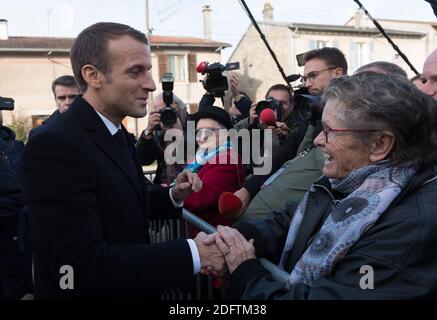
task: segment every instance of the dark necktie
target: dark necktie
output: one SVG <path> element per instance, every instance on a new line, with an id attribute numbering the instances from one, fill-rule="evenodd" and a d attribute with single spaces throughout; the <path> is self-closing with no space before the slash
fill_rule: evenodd
<path id="1" fill-rule="evenodd" d="M 116 134 L 113 135 L 113 136 L 117 142 L 117 143 L 123 151 L 123 152 L 128 154 L 129 156 L 134 162 L 135 164 L 135 158 L 134 154 L 135 150 L 134 151 L 135 146 L 129 144 L 127 140 L 127 138 L 122 129 L 119 129 Z"/>

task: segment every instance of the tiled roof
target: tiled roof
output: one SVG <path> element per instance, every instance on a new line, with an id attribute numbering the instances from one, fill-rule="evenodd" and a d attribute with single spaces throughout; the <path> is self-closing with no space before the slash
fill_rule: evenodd
<path id="1" fill-rule="evenodd" d="M 319 24 L 297 23 L 288 23 L 270 22 L 260 21 L 259 24 L 264 25 L 268 25 L 284 27 L 288 28 L 292 30 L 302 31 L 309 32 L 314 32 L 318 33 L 323 32 L 346 33 L 351 34 L 372 35 L 376 35 L 381 34 L 379 30 L 375 28 L 365 28 L 367 27 L 357 28 L 352 26 L 334 25 Z M 404 37 L 419 38 L 426 36 L 426 34 L 419 32 L 407 31 L 399 30 L 385 29 L 388 35 Z"/>
<path id="2" fill-rule="evenodd" d="M 0 49 L 11 49 L 60 49 L 69 50 L 71 47 L 75 39 L 73 38 L 67 38 L 45 37 L 10 37 L 6 40 L 0 40 Z"/>
<path id="3" fill-rule="evenodd" d="M 14 50 L 23 51 L 40 51 L 49 49 L 56 51 L 69 51 L 73 44 L 75 39 L 73 38 L 47 37 L 10 37 L 6 40 L 0 40 L 0 50 L 5 51 L 10 51 Z M 152 46 L 164 46 L 205 47 L 209 48 L 213 47 L 217 48 L 222 47 L 230 47 L 230 44 L 216 41 L 203 39 L 200 38 L 188 37 L 164 36 L 152 35 L 151 40 Z"/>
<path id="4" fill-rule="evenodd" d="M 162 36 L 158 35 L 151 35 L 151 41 L 152 45 L 172 44 L 183 45 L 205 46 L 210 47 L 214 46 L 215 47 L 230 47 L 230 44 L 216 41 L 199 38 L 191 37 Z"/>

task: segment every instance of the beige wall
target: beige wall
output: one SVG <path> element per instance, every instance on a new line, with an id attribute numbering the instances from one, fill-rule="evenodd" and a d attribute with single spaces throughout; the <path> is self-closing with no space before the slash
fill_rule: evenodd
<path id="1" fill-rule="evenodd" d="M 237 73 L 240 79 L 241 89 L 247 93 L 253 99 L 259 100 L 263 98 L 266 92 L 271 85 L 278 83 L 285 83 L 274 61 L 256 30 L 252 27 L 249 27 L 248 31 L 243 37 L 240 43 L 229 59 L 229 61 L 240 61 L 240 69 Z M 268 41 L 283 68 L 286 75 L 293 74 L 290 54 L 293 50 L 292 43 L 290 39 L 291 33 L 288 28 L 276 26 L 271 26 L 261 25 L 263 31 L 266 35 Z"/>
<path id="2" fill-rule="evenodd" d="M 262 25 L 268 40 L 284 70 L 287 75 L 295 73 L 303 74 L 303 67 L 297 67 L 296 55 L 312 49 L 311 45 L 318 41 L 326 41 L 328 46 L 335 46 L 345 53 L 349 66 L 349 74 L 353 73 L 359 65 L 354 65 L 351 56 L 351 43 L 364 43 L 364 51 L 362 65 L 373 61 L 382 60 L 398 64 L 406 71 L 409 76 L 415 75 L 404 61 L 399 57 L 385 38 L 381 36 L 355 36 L 339 34 L 312 34 L 291 30 L 286 26 L 270 26 Z M 251 97 L 259 100 L 263 98 L 266 91 L 272 84 L 284 82 L 272 58 L 253 27 L 249 27 L 248 31 L 243 37 L 240 43 L 230 57 L 230 61 L 240 61 L 242 68 L 239 72 L 243 91 L 248 91 Z M 434 29 L 428 25 L 429 35 L 420 39 L 393 37 L 394 41 L 410 60 L 415 67 L 420 72 L 429 50 L 429 38 L 435 39 Z M 420 32 L 426 29 L 422 24 Z"/>
<path id="3" fill-rule="evenodd" d="M 56 63 L 51 62 L 46 58 L 42 58 L 29 56 L 25 57 L 2 57 L 0 59 L 0 95 L 13 98 L 15 101 L 15 109 L 13 112 L 30 116 L 33 115 L 48 115 L 54 112 L 56 108 L 55 103 L 51 89 L 51 83 L 57 77 L 66 74 L 73 74 L 70 66 L 70 62 L 68 58 L 55 58 Z M 3 112 L 4 120 L 7 125 L 10 122 L 11 112 Z"/>

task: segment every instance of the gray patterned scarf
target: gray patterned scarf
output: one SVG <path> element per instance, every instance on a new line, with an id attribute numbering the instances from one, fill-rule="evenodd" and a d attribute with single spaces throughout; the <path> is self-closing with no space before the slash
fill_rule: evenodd
<path id="1" fill-rule="evenodd" d="M 338 205 L 333 208 L 314 240 L 304 253 L 293 269 L 289 277 L 289 284 L 302 283 L 312 287 L 320 278 L 330 274 L 334 266 L 360 238 L 376 222 L 406 185 L 416 171 L 410 166 L 394 166 L 386 160 L 353 171 L 346 177 L 342 179 L 329 179 L 333 189 L 347 195 Z M 291 222 L 280 264 L 282 268 L 293 247 L 308 204 L 308 198 L 309 192 L 307 192 L 299 205 Z M 310 191 L 315 191 L 313 186 Z"/>

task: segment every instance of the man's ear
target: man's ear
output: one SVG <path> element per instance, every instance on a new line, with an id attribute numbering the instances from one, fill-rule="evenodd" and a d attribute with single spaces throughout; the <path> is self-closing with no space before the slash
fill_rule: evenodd
<path id="1" fill-rule="evenodd" d="M 83 66 L 81 72 L 82 72 L 82 76 L 89 86 L 87 87 L 100 88 L 102 84 L 102 74 L 95 66 L 88 64 Z"/>
<path id="2" fill-rule="evenodd" d="M 370 148 L 370 153 L 369 158 L 372 163 L 386 159 L 392 150 L 394 145 L 395 138 L 392 132 L 386 131 L 380 131 L 374 136 Z"/>
<path id="3" fill-rule="evenodd" d="M 343 68 L 336 68 L 335 70 L 334 68 L 335 76 L 335 77 L 339 77 L 343 75 L 344 75 L 344 73 Z"/>

